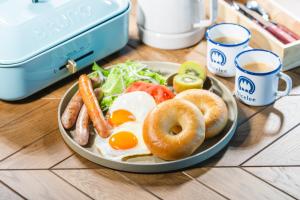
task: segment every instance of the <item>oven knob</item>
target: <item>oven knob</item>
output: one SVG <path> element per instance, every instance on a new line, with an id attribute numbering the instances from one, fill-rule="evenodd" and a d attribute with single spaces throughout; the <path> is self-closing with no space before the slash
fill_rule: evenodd
<path id="1" fill-rule="evenodd" d="M 67 68 L 69 72 L 73 74 L 74 73 L 77 71 L 77 65 L 75 61 L 73 60 L 68 60 L 66 65 L 66 69 Z"/>

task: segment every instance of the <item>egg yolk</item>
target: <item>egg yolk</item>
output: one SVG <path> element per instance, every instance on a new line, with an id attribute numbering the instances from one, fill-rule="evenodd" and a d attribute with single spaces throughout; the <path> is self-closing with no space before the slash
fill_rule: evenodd
<path id="1" fill-rule="evenodd" d="M 111 147 L 117 150 L 124 150 L 132 148 L 136 146 L 138 142 L 137 138 L 133 133 L 125 131 L 121 131 L 123 132 L 119 132 L 111 136 L 109 140 L 109 143 Z"/>
<path id="2" fill-rule="evenodd" d="M 113 112 L 112 112 L 110 116 L 109 117 L 109 123 L 113 126 L 118 126 L 126 122 L 133 121 L 135 121 L 136 120 L 134 115 L 128 111 L 126 110 L 117 110 Z"/>

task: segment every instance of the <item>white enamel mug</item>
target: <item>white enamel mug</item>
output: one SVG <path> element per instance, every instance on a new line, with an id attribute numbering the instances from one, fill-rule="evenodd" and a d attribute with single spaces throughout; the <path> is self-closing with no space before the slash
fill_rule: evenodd
<path id="1" fill-rule="evenodd" d="M 251 37 L 250 31 L 246 28 L 238 24 L 230 23 L 219 23 L 221 24 L 216 24 L 208 28 L 206 33 L 207 45 L 207 66 L 209 71 L 214 74 L 225 77 L 231 77 L 235 76 L 235 69 L 234 60 L 237 55 L 244 50 L 249 48 L 249 41 Z M 241 41 L 240 43 L 226 44 L 215 41 L 216 39 L 221 37 L 228 37 L 237 39 L 237 41 Z"/>
<path id="2" fill-rule="evenodd" d="M 265 50 L 261 49 L 252 49 L 241 52 L 237 55 L 235 59 L 236 72 L 235 83 L 235 93 L 236 97 L 246 104 L 253 106 L 262 106 L 270 104 L 274 102 L 277 98 L 288 95 L 292 87 L 292 82 L 291 78 L 287 75 L 281 72 L 282 64 L 279 56 L 270 51 Z M 244 66 L 251 63 L 263 63 L 267 65 L 272 67 L 272 70 L 267 72 L 253 72 L 245 69 Z M 283 91 L 278 91 L 279 79 L 283 79 L 286 83 L 286 89 Z"/>

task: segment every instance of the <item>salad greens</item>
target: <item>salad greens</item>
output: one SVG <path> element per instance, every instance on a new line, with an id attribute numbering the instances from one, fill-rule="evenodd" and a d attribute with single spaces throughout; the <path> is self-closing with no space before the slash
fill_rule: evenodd
<path id="1" fill-rule="evenodd" d="M 116 65 L 112 68 L 107 70 L 102 68 L 95 63 L 94 64 L 92 70 L 105 80 L 104 84 L 101 86 L 104 96 L 102 100 L 100 105 L 102 110 L 106 111 L 112 103 L 116 97 L 123 93 L 126 89 L 129 86 L 133 83 L 137 81 L 143 81 L 156 84 L 165 85 L 166 81 L 165 77 L 157 73 L 152 71 L 144 64 L 138 62 L 132 61 L 126 61 L 125 63 L 121 63 Z"/>

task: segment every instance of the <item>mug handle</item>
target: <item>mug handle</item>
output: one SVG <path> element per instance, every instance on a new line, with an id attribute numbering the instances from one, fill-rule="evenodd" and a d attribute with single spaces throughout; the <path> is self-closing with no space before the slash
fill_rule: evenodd
<path id="1" fill-rule="evenodd" d="M 210 15 L 209 19 L 204 20 L 200 20 L 199 22 L 193 24 L 193 26 L 194 28 L 207 27 L 209 26 L 216 20 L 218 12 L 218 0 L 210 0 Z"/>
<path id="2" fill-rule="evenodd" d="M 286 82 L 286 89 L 283 91 L 277 91 L 276 94 L 277 97 L 282 97 L 288 95 L 290 93 L 292 86 L 292 79 L 290 78 L 291 77 L 282 72 L 281 71 L 278 75 L 278 77 Z"/>

